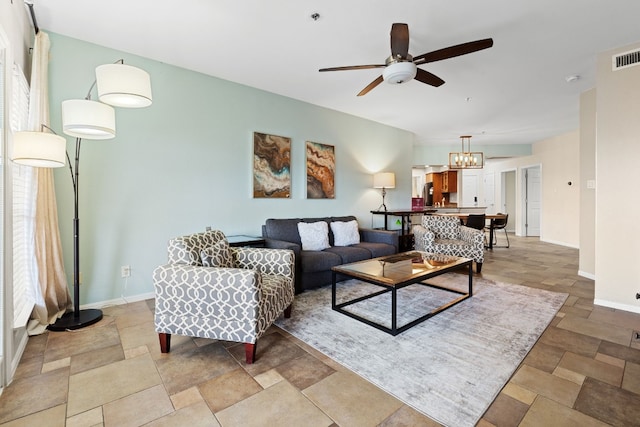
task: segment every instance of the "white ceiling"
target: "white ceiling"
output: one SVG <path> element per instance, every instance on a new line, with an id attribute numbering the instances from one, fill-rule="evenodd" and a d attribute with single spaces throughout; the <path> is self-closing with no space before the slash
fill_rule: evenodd
<path id="1" fill-rule="evenodd" d="M 579 94 L 595 86 L 595 56 L 600 52 L 640 41 L 640 1 L 636 0 L 383 0 L 108 0 L 33 0 L 40 29 L 69 36 L 365 118 L 414 132 L 417 144 L 457 143 L 461 134 L 473 135 L 473 144 L 514 144 L 531 143 L 578 128 Z M 338 66 L 383 63 L 390 53 L 389 33 L 393 22 L 408 23 L 410 35 L 409 53 L 414 56 L 464 42 L 491 37 L 495 41 L 492 48 L 455 58 L 419 66 L 446 80 L 439 89 L 414 80 L 401 85 L 381 84 L 362 98 L 355 95 L 381 73 L 381 69 L 318 73 L 319 68 Z M 581 79 L 569 84 L 564 78 L 578 74 Z M 313 12 L 321 15 L 317 21 L 311 18 Z"/>

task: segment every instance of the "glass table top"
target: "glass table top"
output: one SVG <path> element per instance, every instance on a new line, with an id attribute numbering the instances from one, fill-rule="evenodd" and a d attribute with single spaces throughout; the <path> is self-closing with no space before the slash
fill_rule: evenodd
<path id="1" fill-rule="evenodd" d="M 334 271 L 347 274 L 354 277 L 371 280 L 390 285 L 395 285 L 419 277 L 427 278 L 435 273 L 440 273 L 444 270 L 453 269 L 468 263 L 470 259 L 454 256 L 417 251 L 396 254 L 333 267 Z"/>

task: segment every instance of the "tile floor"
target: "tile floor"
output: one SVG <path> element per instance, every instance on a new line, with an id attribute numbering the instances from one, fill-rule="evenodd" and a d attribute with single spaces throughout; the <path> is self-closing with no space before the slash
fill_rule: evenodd
<path id="1" fill-rule="evenodd" d="M 161 355 L 153 325 L 153 300 L 104 308 L 105 318 L 94 326 L 74 332 L 54 332 L 31 337 L 13 382 L 0 397 L 0 425 L 7 426 L 316 426 L 438 426 L 435 422 L 420 414 L 301 342 L 275 327 L 259 342 L 257 363 L 245 366 L 242 345 L 173 336 L 172 353 Z M 635 331 L 640 331 L 640 315 L 593 305 L 593 282 L 577 276 L 578 250 L 542 243 L 537 238 L 513 238 L 511 249 L 496 249 L 487 252 L 482 276 L 491 279 L 569 293 L 566 303 L 480 421 L 478 426 L 555 426 L 640 425 L 640 340 L 635 338 Z"/>

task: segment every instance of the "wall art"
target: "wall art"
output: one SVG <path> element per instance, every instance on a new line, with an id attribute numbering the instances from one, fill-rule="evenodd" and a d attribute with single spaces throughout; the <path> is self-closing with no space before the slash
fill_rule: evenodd
<path id="1" fill-rule="evenodd" d="M 306 148 L 307 189 L 307 199 L 335 199 L 335 150 L 334 146 L 314 142 L 306 141 Z"/>
<path id="2" fill-rule="evenodd" d="M 253 176 L 253 198 L 290 198 L 291 190 L 291 175 L 290 171 L 291 163 L 291 138 L 254 132 L 253 141 L 254 153 Z"/>

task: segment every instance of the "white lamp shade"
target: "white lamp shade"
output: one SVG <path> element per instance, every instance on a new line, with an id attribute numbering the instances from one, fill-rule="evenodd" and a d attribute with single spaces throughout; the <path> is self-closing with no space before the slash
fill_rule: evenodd
<path id="1" fill-rule="evenodd" d="M 105 139 L 110 139 L 115 137 L 115 109 L 109 105 L 100 102 L 89 100 L 67 100 L 62 102 L 62 112 L 63 132 L 68 135 L 79 138 L 100 140 Z"/>
<path id="2" fill-rule="evenodd" d="M 11 160 L 16 163 L 29 166 L 53 168 L 64 167 L 66 163 L 66 142 L 65 138 L 51 133 L 22 131 L 14 133 L 13 140 L 13 151 Z"/>
<path id="3" fill-rule="evenodd" d="M 137 108 L 146 107 L 152 104 L 152 96 L 150 78 L 149 74 L 145 71 L 136 67 L 118 63 L 101 65 L 96 68 L 96 82 L 99 101 L 118 107 Z"/>
<path id="4" fill-rule="evenodd" d="M 373 184 L 373 188 L 395 188 L 395 174 L 391 172 L 383 172 L 374 174 Z"/>

